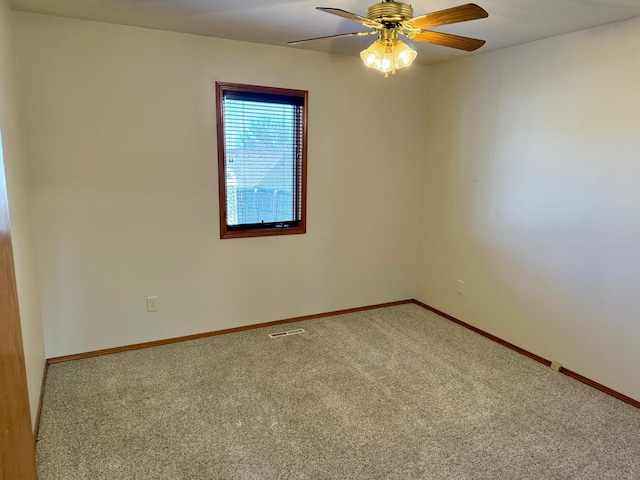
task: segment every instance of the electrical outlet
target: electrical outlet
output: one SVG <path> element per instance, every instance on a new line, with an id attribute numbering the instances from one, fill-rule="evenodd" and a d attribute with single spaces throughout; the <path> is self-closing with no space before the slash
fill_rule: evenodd
<path id="1" fill-rule="evenodd" d="M 149 312 L 153 312 L 158 310 L 157 305 L 157 296 L 150 296 L 152 297 L 147 297 L 147 311 Z"/>
<path id="2" fill-rule="evenodd" d="M 463 295 L 464 293 L 464 281 L 460 280 L 458 280 L 457 283 L 457 288 L 456 293 L 460 295 Z"/>
<path id="3" fill-rule="evenodd" d="M 562 366 L 559 362 L 555 361 L 552 361 L 551 366 L 550 364 L 551 369 L 557 372 L 560 372 L 562 368 Z"/>

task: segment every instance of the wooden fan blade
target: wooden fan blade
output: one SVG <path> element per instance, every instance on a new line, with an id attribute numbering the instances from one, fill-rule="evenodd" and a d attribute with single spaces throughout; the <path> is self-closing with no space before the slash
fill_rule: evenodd
<path id="1" fill-rule="evenodd" d="M 368 27 L 373 28 L 381 28 L 382 26 L 379 22 L 372 20 L 366 18 L 350 12 L 338 8 L 322 7 L 315 7 L 319 10 L 328 13 L 332 14 L 358 22 Z"/>
<path id="2" fill-rule="evenodd" d="M 428 31 L 423 31 L 410 38 L 419 41 L 443 46 L 468 51 L 474 51 L 483 46 L 486 42 L 483 40 L 460 36 L 444 33 Z"/>
<path id="3" fill-rule="evenodd" d="M 371 31 L 367 32 L 355 32 L 318 37 L 300 40 L 288 42 L 288 45 L 293 45 L 305 42 L 324 39 L 333 38 L 337 38 L 355 36 L 364 36 L 373 34 L 378 33 L 375 31 Z"/>
<path id="4" fill-rule="evenodd" d="M 410 19 L 408 22 L 417 28 L 422 29 L 479 19 L 488 17 L 488 13 L 480 7 L 474 4 L 466 4 L 460 6 L 435 12 Z"/>

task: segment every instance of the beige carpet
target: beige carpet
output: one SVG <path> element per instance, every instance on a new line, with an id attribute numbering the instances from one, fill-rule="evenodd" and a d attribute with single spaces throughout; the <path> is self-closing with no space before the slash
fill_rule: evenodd
<path id="1" fill-rule="evenodd" d="M 405 479 L 640 479 L 640 411 L 414 305 L 403 305 L 100 357 L 52 365 L 48 372 L 37 451 L 40 480 L 113 479 Z M 268 333 L 302 327 L 305 334 L 270 339 Z"/>

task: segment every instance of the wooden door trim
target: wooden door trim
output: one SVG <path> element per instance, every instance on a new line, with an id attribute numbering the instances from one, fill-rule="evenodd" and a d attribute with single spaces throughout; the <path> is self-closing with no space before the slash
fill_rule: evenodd
<path id="1" fill-rule="evenodd" d="M 18 303 L 14 261 L 6 186 L 6 181 L 2 151 L 2 146 L 0 137 L 0 332 L 0 406 L 0 480 L 37 480 L 35 460 L 35 444 L 32 430 L 21 326 Z"/>

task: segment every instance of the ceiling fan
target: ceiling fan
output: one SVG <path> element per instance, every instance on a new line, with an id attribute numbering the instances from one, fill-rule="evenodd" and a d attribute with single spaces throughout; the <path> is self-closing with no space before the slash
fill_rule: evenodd
<path id="1" fill-rule="evenodd" d="M 415 17 L 411 5 L 393 0 L 384 0 L 367 8 L 366 18 L 338 8 L 315 7 L 319 10 L 358 22 L 372 30 L 325 36 L 288 42 L 290 45 L 322 39 L 372 35 L 378 33 L 378 39 L 360 55 L 365 65 L 383 72 L 387 78 L 390 71 L 394 75 L 397 69 L 409 66 L 417 56 L 416 52 L 398 38 L 398 35 L 403 35 L 412 40 L 468 51 L 475 51 L 486 43 L 482 40 L 426 30 L 430 28 L 489 17 L 488 12 L 474 4 L 467 4 Z"/>

